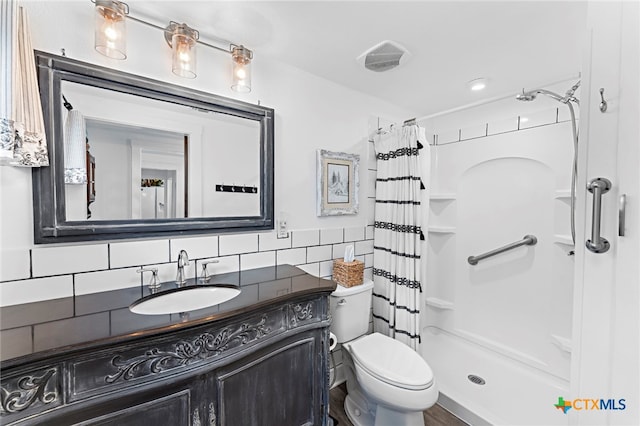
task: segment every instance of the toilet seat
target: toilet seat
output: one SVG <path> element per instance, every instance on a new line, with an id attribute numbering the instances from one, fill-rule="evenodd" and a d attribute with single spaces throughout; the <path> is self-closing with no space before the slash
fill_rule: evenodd
<path id="1" fill-rule="evenodd" d="M 434 377 L 431 369 L 425 360 L 416 352 L 401 342 L 379 333 L 374 333 L 362 337 L 348 344 L 348 349 L 355 363 L 369 374 L 377 379 L 390 385 L 409 390 L 423 390 L 432 386 Z"/>

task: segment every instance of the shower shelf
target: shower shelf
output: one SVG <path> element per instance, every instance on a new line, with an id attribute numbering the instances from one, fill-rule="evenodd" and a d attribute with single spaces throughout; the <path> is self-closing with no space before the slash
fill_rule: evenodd
<path id="1" fill-rule="evenodd" d="M 568 245 L 573 246 L 574 244 L 571 236 L 569 235 L 563 235 L 558 234 L 554 235 L 554 242 L 560 244 Z"/>
<path id="2" fill-rule="evenodd" d="M 555 198 L 557 199 L 570 198 L 571 196 L 571 191 L 569 190 L 559 190 L 555 191 Z"/>
<path id="3" fill-rule="evenodd" d="M 433 297 L 427 297 L 425 301 L 425 304 L 429 306 L 444 310 L 453 310 L 455 305 L 451 302 L 437 298 Z"/>
<path id="4" fill-rule="evenodd" d="M 573 352 L 572 351 L 572 346 L 571 339 L 551 334 L 552 342 L 553 343 L 557 346 L 563 351 L 569 353 Z"/>
<path id="5" fill-rule="evenodd" d="M 453 193 L 441 193 L 439 194 L 431 194 L 430 196 L 430 200 L 437 201 L 452 201 L 456 200 L 456 195 Z"/>
<path id="6" fill-rule="evenodd" d="M 452 234 L 456 232 L 456 228 L 455 227 L 447 226 L 429 226 L 428 228 L 428 232 L 432 233 L 451 234 Z"/>

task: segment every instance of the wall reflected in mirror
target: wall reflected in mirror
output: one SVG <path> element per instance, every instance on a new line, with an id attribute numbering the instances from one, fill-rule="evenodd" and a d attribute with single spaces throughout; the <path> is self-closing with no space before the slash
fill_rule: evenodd
<path id="1" fill-rule="evenodd" d="M 228 114 L 224 114 L 63 80 L 61 84 L 61 92 L 74 109 L 84 116 L 86 130 L 87 182 L 82 184 L 65 184 L 66 221 L 103 221 L 141 219 L 158 219 L 212 217 L 251 217 L 260 215 L 260 122 Z M 246 193 L 216 191 L 216 185 L 236 185 L 256 188 L 256 192 Z"/>

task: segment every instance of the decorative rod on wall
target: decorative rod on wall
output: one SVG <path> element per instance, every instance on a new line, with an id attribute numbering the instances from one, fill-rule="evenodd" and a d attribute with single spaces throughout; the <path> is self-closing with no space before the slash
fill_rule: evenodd
<path id="1" fill-rule="evenodd" d="M 100 53 L 110 58 L 123 60 L 127 58 L 126 49 L 126 18 L 160 30 L 164 33 L 165 40 L 172 49 L 172 70 L 174 74 L 187 78 L 196 78 L 196 44 L 200 44 L 216 50 L 230 54 L 233 62 L 232 89 L 237 92 L 251 92 L 251 61 L 253 57 L 253 52 L 242 45 L 231 44 L 229 48 L 225 49 L 199 40 L 199 32 L 186 24 L 170 21 L 169 25 L 165 28 L 129 15 L 129 5 L 117 0 L 91 0 L 95 5 L 95 49 Z"/>

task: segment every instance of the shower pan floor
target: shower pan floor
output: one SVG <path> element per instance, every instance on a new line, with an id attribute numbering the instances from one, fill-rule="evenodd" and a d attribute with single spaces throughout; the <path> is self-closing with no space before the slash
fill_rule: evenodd
<path id="1" fill-rule="evenodd" d="M 569 394 L 569 382 L 528 366 L 498 353 L 434 327 L 427 327 L 422 335 L 423 339 L 423 355 L 433 370 L 440 389 L 440 397 L 438 403 L 471 424 L 478 425 L 486 424 L 501 425 L 534 425 L 563 426 L 568 425 L 568 417 L 554 407 L 558 397 Z"/>

